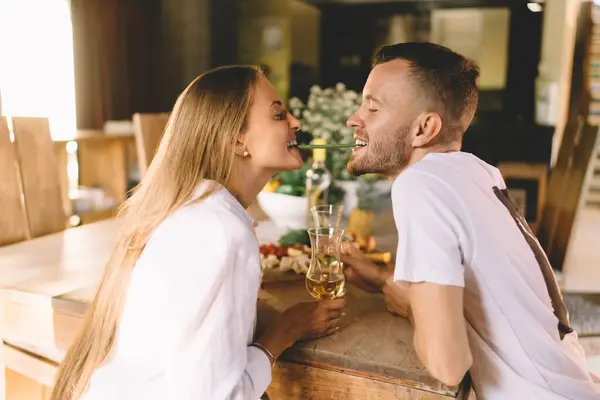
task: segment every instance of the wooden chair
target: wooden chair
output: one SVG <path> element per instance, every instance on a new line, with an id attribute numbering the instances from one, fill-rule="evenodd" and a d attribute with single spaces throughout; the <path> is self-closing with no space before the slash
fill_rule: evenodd
<path id="1" fill-rule="evenodd" d="M 547 164 L 502 162 L 497 165 L 506 182 L 509 189 L 520 189 L 517 187 L 511 187 L 511 180 L 524 182 L 528 182 L 537 186 L 537 193 L 526 192 L 525 197 L 533 196 L 537 198 L 535 205 L 535 219 L 528 220 L 530 227 L 536 234 L 542 217 L 544 205 L 546 200 L 547 180 L 548 169 Z"/>
<path id="2" fill-rule="evenodd" d="M 29 118 L 17 117 L 13 118 L 14 143 L 11 142 L 10 135 L 6 118 L 0 116 L 0 246 L 5 245 L 64 230 L 67 226 L 67 218 L 63 206 L 62 190 L 54 145 L 50 135 L 49 122 L 46 118 Z M 0 400 L 21 399 L 44 400 L 48 399 L 57 364 L 32 354 L 16 346 L 4 343 L 0 336 Z"/>
<path id="3" fill-rule="evenodd" d="M 145 174 L 153 158 L 161 139 L 169 117 L 169 113 L 135 113 L 133 116 L 134 131 L 136 139 L 136 144 L 139 168 L 142 176 Z"/>
<path id="4" fill-rule="evenodd" d="M 21 192 L 20 179 L 14 145 L 11 141 L 7 121 L 5 117 L 0 117 L 0 246 L 11 244 L 25 240 L 28 236 L 28 231 L 27 222 L 21 198 Z"/>
<path id="5" fill-rule="evenodd" d="M 12 117 L 14 137 L 14 142 L 18 161 L 25 207 L 28 222 L 30 237 L 33 238 L 61 231 L 67 228 L 68 219 L 63 206 L 62 188 L 59 177 L 57 160 L 53 142 L 50 135 L 49 122 L 47 118 L 27 117 Z"/>

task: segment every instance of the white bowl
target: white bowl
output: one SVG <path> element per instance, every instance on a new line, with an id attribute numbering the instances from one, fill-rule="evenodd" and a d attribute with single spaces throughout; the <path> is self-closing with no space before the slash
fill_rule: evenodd
<path id="1" fill-rule="evenodd" d="M 288 229 L 307 229 L 308 201 L 306 197 L 301 197 L 269 192 L 261 191 L 258 195 L 257 199 L 260 207 L 277 226 Z"/>

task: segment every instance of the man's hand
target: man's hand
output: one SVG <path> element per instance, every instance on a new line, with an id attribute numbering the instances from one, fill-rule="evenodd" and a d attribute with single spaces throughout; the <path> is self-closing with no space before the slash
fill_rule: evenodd
<path id="1" fill-rule="evenodd" d="M 378 266 L 364 257 L 362 252 L 348 243 L 343 243 L 342 247 L 341 260 L 344 264 L 344 273 L 347 281 L 357 287 L 365 291 L 372 293 L 381 293 L 385 284 L 387 278 L 391 276 L 391 272 L 384 268 Z"/>

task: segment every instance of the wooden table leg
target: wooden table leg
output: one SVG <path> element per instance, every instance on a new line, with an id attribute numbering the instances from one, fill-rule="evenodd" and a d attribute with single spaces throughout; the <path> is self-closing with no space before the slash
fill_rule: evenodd
<path id="1" fill-rule="evenodd" d="M 29 378 L 10 369 L 6 369 L 6 400 L 48 400 L 50 397 L 51 389 L 34 380 Z"/>
<path id="2" fill-rule="evenodd" d="M 4 397 L 0 397 L 0 400 L 48 400 L 51 392 L 51 386 L 53 381 L 57 366 L 50 361 L 26 352 L 20 350 L 10 345 L 2 344 L 2 357 L 0 361 L 4 372 Z"/>

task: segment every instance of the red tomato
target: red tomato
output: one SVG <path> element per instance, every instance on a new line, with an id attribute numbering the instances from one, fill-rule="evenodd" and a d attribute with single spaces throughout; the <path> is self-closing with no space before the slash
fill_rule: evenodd
<path id="1" fill-rule="evenodd" d="M 287 248 L 283 246 L 278 246 L 276 249 L 276 253 L 275 253 L 278 257 L 282 257 L 286 255 L 287 255 Z"/>

